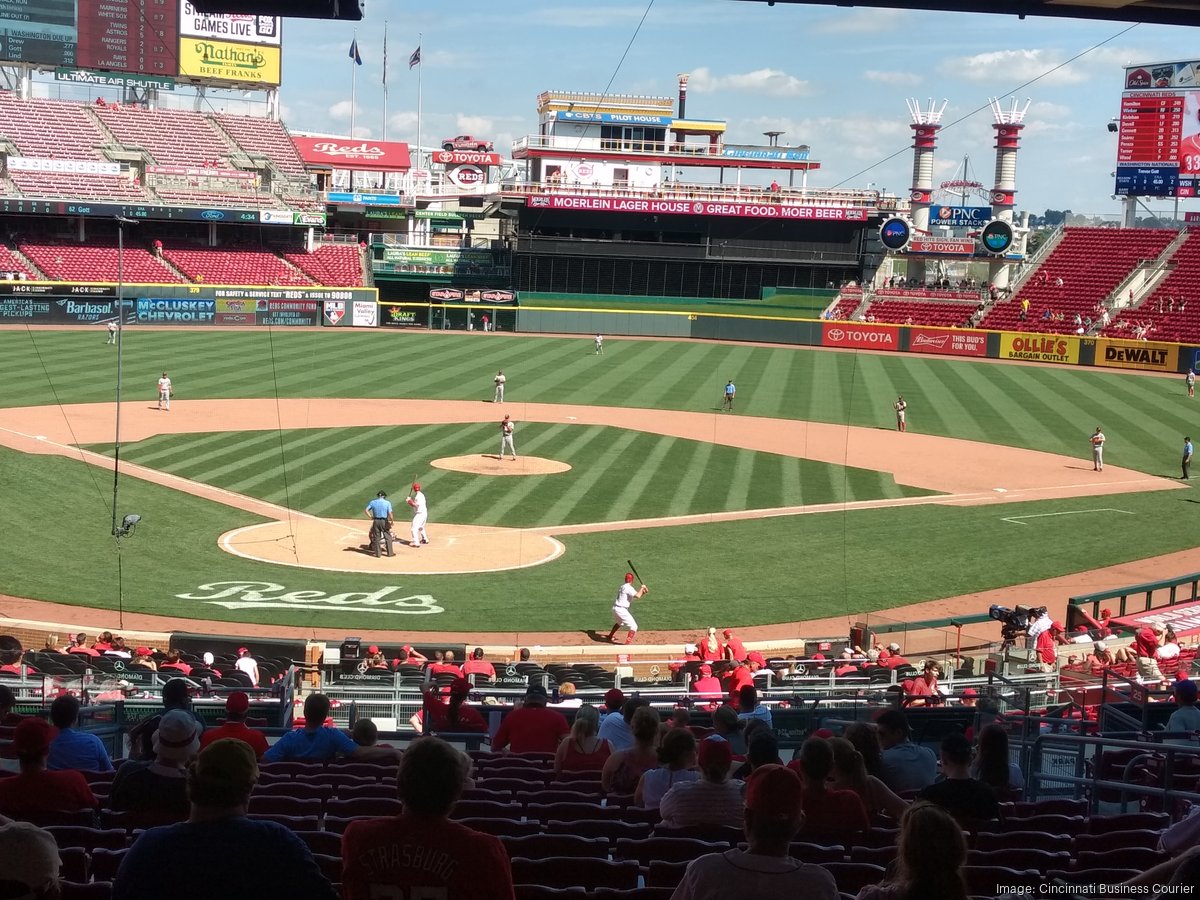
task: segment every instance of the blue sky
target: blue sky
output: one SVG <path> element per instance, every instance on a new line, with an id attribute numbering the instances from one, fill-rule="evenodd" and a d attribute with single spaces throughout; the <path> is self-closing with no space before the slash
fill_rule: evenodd
<path id="1" fill-rule="evenodd" d="M 617 66 L 648 4 L 623 0 L 530 0 L 514 5 L 467 0 L 437 3 L 367 0 L 367 19 L 357 25 L 289 19 L 285 26 L 282 99 L 284 120 L 292 129 L 350 133 L 350 43 L 356 32 L 364 65 L 358 70 L 356 132 L 379 139 L 383 131 L 382 24 L 388 20 L 388 139 L 416 140 L 417 76 L 406 64 L 422 33 L 424 142 L 463 132 L 492 139 L 506 153 L 513 139 L 536 131 L 536 96 L 545 89 L 602 92 L 613 77 L 611 92 L 675 96 L 677 72 L 691 72 L 688 116 L 728 120 L 730 142 L 763 143 L 762 131 L 783 130 L 783 143 L 809 144 L 823 168 L 811 176 L 811 186 L 879 186 L 905 195 L 912 175 L 907 97 L 949 99 L 943 122 L 950 123 L 983 106 L 983 111 L 941 132 L 935 180 L 949 179 L 968 153 L 975 179 L 992 186 L 994 159 L 988 96 L 1009 97 L 1018 86 L 1096 44 L 1107 44 L 1016 93 L 1032 99 L 1018 168 L 1020 209 L 1070 208 L 1076 212 L 1115 213 L 1119 205 L 1111 199 L 1116 140 L 1105 128 L 1118 111 L 1124 63 L 1200 58 L 1200 30 L 1140 25 L 1111 40 L 1129 24 L 809 6 L 716 0 L 656 0 L 624 62 Z"/>

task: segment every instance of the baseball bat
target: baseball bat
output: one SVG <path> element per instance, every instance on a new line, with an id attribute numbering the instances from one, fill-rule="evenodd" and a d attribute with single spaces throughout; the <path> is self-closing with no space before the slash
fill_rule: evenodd
<path id="1" fill-rule="evenodd" d="M 634 575 L 641 584 L 644 584 L 644 581 L 641 577 L 631 560 L 627 560 L 627 564 L 629 569 Z"/>

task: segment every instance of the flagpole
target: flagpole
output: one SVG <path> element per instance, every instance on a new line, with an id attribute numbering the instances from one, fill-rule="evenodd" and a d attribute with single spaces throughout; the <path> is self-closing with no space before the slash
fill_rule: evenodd
<path id="1" fill-rule="evenodd" d="M 387 33 L 388 23 L 385 19 L 383 45 L 383 109 L 382 140 L 386 141 L 387 137 L 387 123 L 388 117 L 387 113 L 388 105 L 387 68 L 388 63 L 387 52 Z"/>
<path id="2" fill-rule="evenodd" d="M 423 63 L 418 59 L 418 99 L 417 122 L 417 139 L 418 165 L 421 166 L 420 158 L 422 139 L 422 97 Z M 418 52 L 420 52 L 422 47 L 422 33 L 418 34 Z"/>
<path id="3" fill-rule="evenodd" d="M 355 123 L 356 89 L 356 72 L 359 64 L 352 54 L 350 62 L 352 73 L 352 86 L 350 116 L 350 138 L 354 139 Z M 353 45 L 356 49 L 356 33 L 355 31 Z"/>

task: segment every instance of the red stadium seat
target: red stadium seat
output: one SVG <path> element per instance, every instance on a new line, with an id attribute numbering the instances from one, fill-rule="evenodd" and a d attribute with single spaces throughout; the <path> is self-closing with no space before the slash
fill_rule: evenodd
<path id="1" fill-rule="evenodd" d="M 638 887 L 639 867 L 635 861 L 610 861 L 603 859 L 580 859 L 569 857 L 549 857 L 535 860 L 517 857 L 511 860 L 514 884 L 533 884 L 556 888 L 565 888 L 586 885 L 591 888 L 602 887 L 629 889 Z"/>
<path id="2" fill-rule="evenodd" d="M 502 837 L 502 841 L 509 853 L 510 858 L 520 857 L 532 859 L 547 857 L 570 857 L 608 859 L 609 842 L 603 838 L 587 838 L 574 835 L 556 834 L 533 834 L 520 837 Z"/>
<path id="3" fill-rule="evenodd" d="M 839 891 L 850 893 L 858 893 L 863 887 L 880 883 L 885 875 L 885 869 L 881 866 L 869 863 L 849 862 L 829 862 L 821 865 L 834 876 Z"/>
<path id="4" fill-rule="evenodd" d="M 709 853 L 722 852 L 731 846 L 724 842 L 708 842 L 690 838 L 656 837 L 633 839 L 623 838 L 616 841 L 614 858 L 621 859 L 634 860 L 643 866 L 648 866 L 655 860 L 671 862 L 685 862 Z"/>
<path id="5" fill-rule="evenodd" d="M 103 848 L 97 848 L 90 854 L 91 864 L 91 873 L 93 878 L 98 881 L 113 881 L 127 849 L 111 850 Z"/>
<path id="6" fill-rule="evenodd" d="M 64 847 L 60 845 L 59 850 L 59 855 L 61 867 L 60 872 L 61 877 L 67 880 L 80 883 L 88 882 L 90 863 L 89 851 L 81 847 Z"/>

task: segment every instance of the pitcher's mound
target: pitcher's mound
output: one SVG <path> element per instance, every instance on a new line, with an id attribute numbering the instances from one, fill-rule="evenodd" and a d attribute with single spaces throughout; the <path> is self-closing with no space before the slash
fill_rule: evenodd
<path id="1" fill-rule="evenodd" d="M 571 466 L 560 461 L 536 457 L 520 456 L 515 460 L 507 456 L 503 458 L 490 454 L 480 454 L 442 458 L 432 461 L 431 465 L 436 468 L 475 474 L 498 476 L 519 475 L 523 476 L 555 474 L 569 471 Z"/>

